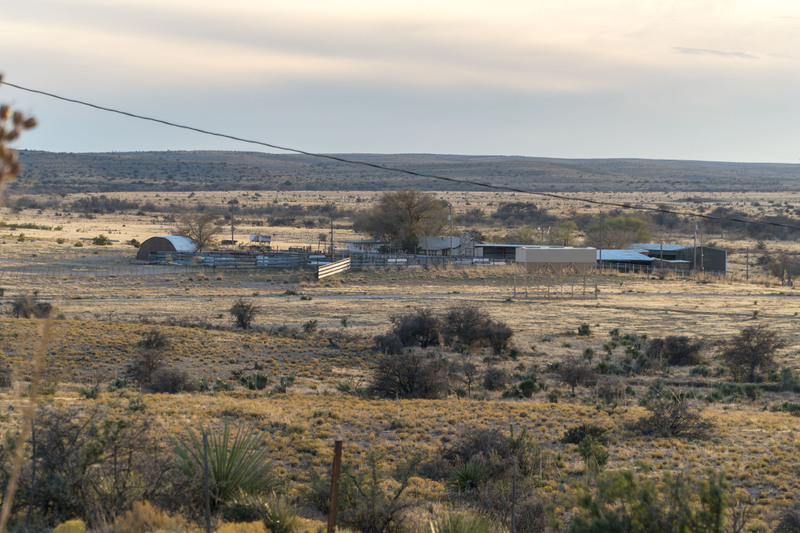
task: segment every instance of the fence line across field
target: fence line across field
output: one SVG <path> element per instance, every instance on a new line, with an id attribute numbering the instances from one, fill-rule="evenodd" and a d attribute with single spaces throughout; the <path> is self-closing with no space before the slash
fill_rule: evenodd
<path id="1" fill-rule="evenodd" d="M 290 253 L 248 254 L 228 252 L 206 252 L 194 253 L 172 252 L 154 252 L 147 263 L 137 262 L 107 266 L 77 265 L 70 261 L 58 261 L 45 263 L 0 265 L 0 281 L 19 279 L 29 276 L 37 276 L 49 278 L 69 277 L 157 276 L 211 272 L 218 270 L 295 269 L 325 272 L 330 264 L 349 259 L 349 270 L 356 271 L 377 268 L 437 268 L 449 265 L 458 266 L 500 266 L 514 263 L 505 259 L 500 259 L 400 254 L 337 254 L 333 256 L 310 253 Z M 602 273 L 612 271 L 648 275 L 670 274 L 675 275 L 699 275 L 674 268 L 656 268 L 646 265 L 632 265 L 628 264 L 612 265 L 607 264 L 598 270 Z M 731 274 L 706 272 L 701 275 L 707 278 L 723 278 Z"/>

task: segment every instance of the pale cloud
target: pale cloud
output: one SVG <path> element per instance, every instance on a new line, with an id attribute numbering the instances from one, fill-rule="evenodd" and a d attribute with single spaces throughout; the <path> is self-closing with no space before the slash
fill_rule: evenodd
<path id="1" fill-rule="evenodd" d="M 439 137 L 417 138 L 450 151 L 523 151 L 526 142 L 555 151 L 555 141 L 588 150 L 616 142 L 636 144 L 655 123 L 662 131 L 675 133 L 691 122 L 699 132 L 721 117 L 772 116 L 776 108 L 799 110 L 793 96 L 800 87 L 800 4 L 783 0 L 639 0 L 435 1 L 313 0 L 290 2 L 263 0 L 26 0 L 5 8 L 0 24 L 0 42 L 7 79 L 90 99 L 98 96 L 124 107 L 129 100 L 169 101 L 171 113 L 193 115 L 180 101 L 207 102 L 224 99 L 234 113 L 257 117 L 262 111 L 287 131 L 321 131 L 347 119 L 355 130 L 382 127 L 365 116 L 385 116 L 397 131 L 439 131 Z M 468 117 L 481 118 L 475 127 L 486 136 L 467 139 Z M 359 151 L 358 134 L 341 133 L 337 139 L 350 139 L 347 151 Z M 284 110 L 313 108 L 317 115 L 304 116 Z M 446 144 L 449 138 L 472 143 L 468 149 Z M 577 131 L 587 132 L 582 144 L 572 143 Z M 394 151 L 391 138 L 382 151 Z M 784 130 L 784 139 L 800 139 Z M 714 138 L 709 129 L 701 143 Z M 375 136 L 363 141 L 373 147 Z M 276 111 L 275 101 L 286 107 Z"/>
<path id="2" fill-rule="evenodd" d="M 749 60 L 758 59 L 758 57 L 754 55 L 742 52 L 702 49 L 696 48 L 676 47 L 675 50 L 680 53 L 694 55 L 706 55 Z"/>

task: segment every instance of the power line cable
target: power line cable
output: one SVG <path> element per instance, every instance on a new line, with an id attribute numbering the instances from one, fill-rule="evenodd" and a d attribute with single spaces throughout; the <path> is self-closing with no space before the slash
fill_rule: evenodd
<path id="1" fill-rule="evenodd" d="M 104 106 L 10 83 L 0 77 L 0 85 L 5 85 L 24 91 L 45 96 L 107 112 L 203 134 L 317 158 L 321 158 L 343 163 L 368 167 L 389 172 L 400 173 L 411 176 L 491 189 L 545 197 L 568 201 L 581 202 L 593 205 L 700 218 L 711 220 L 779 227 L 800 230 L 800 226 L 778 222 L 746 219 L 689 212 L 683 212 L 657 207 L 636 205 L 569 196 L 553 193 L 531 191 L 513 187 L 419 172 L 326 154 L 316 153 L 294 148 L 207 130 Z"/>

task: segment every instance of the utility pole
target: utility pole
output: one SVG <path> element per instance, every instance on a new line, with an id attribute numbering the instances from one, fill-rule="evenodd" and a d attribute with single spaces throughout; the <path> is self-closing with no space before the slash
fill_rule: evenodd
<path id="1" fill-rule="evenodd" d="M 234 208 L 232 205 L 230 210 L 231 228 L 231 243 L 232 249 L 235 249 L 234 230 Z"/>
<path id="2" fill-rule="evenodd" d="M 448 219 L 450 226 L 450 257 L 454 256 L 453 255 L 453 232 L 452 209 L 452 204 L 448 203 L 449 210 Z"/>
<path id="3" fill-rule="evenodd" d="M 693 261 L 692 266 L 693 270 L 697 270 L 697 234 L 698 228 L 697 223 L 695 218 L 694 225 L 694 230 L 693 253 Z"/>
<path id="4" fill-rule="evenodd" d="M 746 251 L 746 281 L 749 282 L 749 248 L 747 248 Z"/>
<path id="5" fill-rule="evenodd" d="M 600 217 L 600 235 L 599 250 L 598 271 L 602 266 L 602 260 L 603 238 L 603 232 L 604 218 L 601 210 Z"/>
<path id="6" fill-rule="evenodd" d="M 334 243 L 334 233 L 333 218 L 333 214 L 331 214 L 330 238 L 330 248 L 331 262 L 334 262 L 334 250 L 335 252 Z"/>

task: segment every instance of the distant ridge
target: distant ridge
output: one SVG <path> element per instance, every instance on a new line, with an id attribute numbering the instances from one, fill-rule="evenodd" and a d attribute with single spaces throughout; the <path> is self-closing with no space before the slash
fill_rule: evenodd
<path id="1" fill-rule="evenodd" d="M 137 191 L 216 190 L 381 190 L 400 187 L 413 187 L 430 190 L 486 190 L 479 187 L 417 177 L 307 156 L 250 152 L 209 151 L 120 152 L 104 153 L 58 153 L 22 150 L 19 157 L 24 166 L 23 172 L 11 189 L 15 193 L 51 193 Z M 514 156 L 477 156 L 422 154 L 336 154 L 345 158 L 452 178 L 483 182 L 535 191 L 583 192 L 602 191 L 681 191 L 744 192 L 797 191 L 800 186 L 800 164 L 744 163 L 634 159 L 562 159 Z"/>

